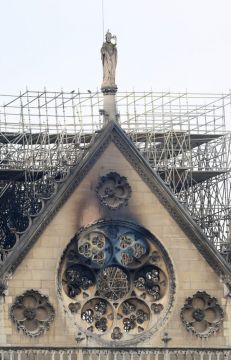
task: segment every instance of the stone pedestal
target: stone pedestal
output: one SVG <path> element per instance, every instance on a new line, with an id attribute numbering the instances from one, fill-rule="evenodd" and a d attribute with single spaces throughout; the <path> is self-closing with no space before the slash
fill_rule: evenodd
<path id="1" fill-rule="evenodd" d="M 114 86 L 102 87 L 101 90 L 103 92 L 104 98 L 104 109 L 103 107 L 104 113 L 104 124 L 106 124 L 111 121 L 117 121 L 117 117 L 116 101 L 116 97 L 117 87 L 116 85 Z"/>

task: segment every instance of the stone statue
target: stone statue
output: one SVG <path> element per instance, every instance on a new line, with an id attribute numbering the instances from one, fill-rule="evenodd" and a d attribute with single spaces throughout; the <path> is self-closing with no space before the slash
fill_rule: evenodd
<path id="1" fill-rule="evenodd" d="M 112 34 L 108 30 L 105 37 L 106 41 L 104 42 L 102 47 L 101 50 L 101 56 L 103 67 L 103 78 L 102 89 L 113 88 L 117 88 L 115 82 L 115 73 L 117 62 L 117 55 L 116 40 L 116 36 L 112 36 Z M 113 39 L 115 40 L 112 44 L 111 40 Z"/>

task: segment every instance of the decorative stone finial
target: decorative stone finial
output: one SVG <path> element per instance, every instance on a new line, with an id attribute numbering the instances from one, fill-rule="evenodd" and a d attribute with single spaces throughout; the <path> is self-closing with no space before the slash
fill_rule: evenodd
<path id="1" fill-rule="evenodd" d="M 170 338 L 167 332 L 165 332 L 163 338 L 161 340 L 163 341 L 164 345 L 164 347 L 167 347 L 168 346 L 168 342 L 172 340 L 171 337 Z"/>

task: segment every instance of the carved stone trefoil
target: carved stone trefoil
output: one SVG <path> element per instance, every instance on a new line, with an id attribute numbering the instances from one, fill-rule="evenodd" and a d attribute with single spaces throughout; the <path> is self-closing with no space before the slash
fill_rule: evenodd
<path id="1" fill-rule="evenodd" d="M 208 337 L 220 329 L 224 316 L 222 309 L 218 303 L 216 298 L 211 296 L 204 291 L 199 291 L 191 297 L 187 298 L 185 303 L 181 311 L 181 318 L 183 323 L 188 331 L 192 331 L 193 334 L 202 338 Z"/>
<path id="2" fill-rule="evenodd" d="M 96 192 L 99 199 L 102 204 L 103 205 L 113 210 L 117 209 L 124 205 L 127 205 L 128 201 L 131 196 L 131 188 L 127 181 L 126 177 L 120 176 L 117 172 L 112 172 L 100 178 L 100 180 L 96 188 Z"/>
<path id="3" fill-rule="evenodd" d="M 115 327 L 113 330 L 112 335 L 111 333 L 111 338 L 114 340 L 120 340 L 123 336 L 123 335 L 119 327 Z"/>
<path id="4" fill-rule="evenodd" d="M 24 293 L 16 298 L 14 303 L 10 309 L 10 316 L 12 320 L 17 326 L 18 330 L 22 330 L 27 335 L 32 337 L 41 335 L 48 329 L 55 316 L 55 312 L 53 306 L 48 302 L 48 297 L 35 290 L 29 290 Z"/>

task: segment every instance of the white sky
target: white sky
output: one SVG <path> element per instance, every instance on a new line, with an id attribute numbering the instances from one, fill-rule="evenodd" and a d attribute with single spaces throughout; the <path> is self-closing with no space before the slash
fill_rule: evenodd
<path id="1" fill-rule="evenodd" d="M 109 28 L 112 33 L 117 35 L 118 46 L 117 84 L 120 91 L 135 89 L 160 91 L 164 90 L 179 91 L 228 92 L 231 87 L 231 0 L 104 0 L 105 14 L 105 31 Z M 0 23 L 1 45 L 0 68 L 0 93 L 17 93 L 27 87 L 32 90 L 42 90 L 45 85 L 48 90 L 82 90 L 101 88 L 102 70 L 100 55 L 100 48 L 102 44 L 102 21 L 101 0 L 1 0 L 1 19 Z"/>

